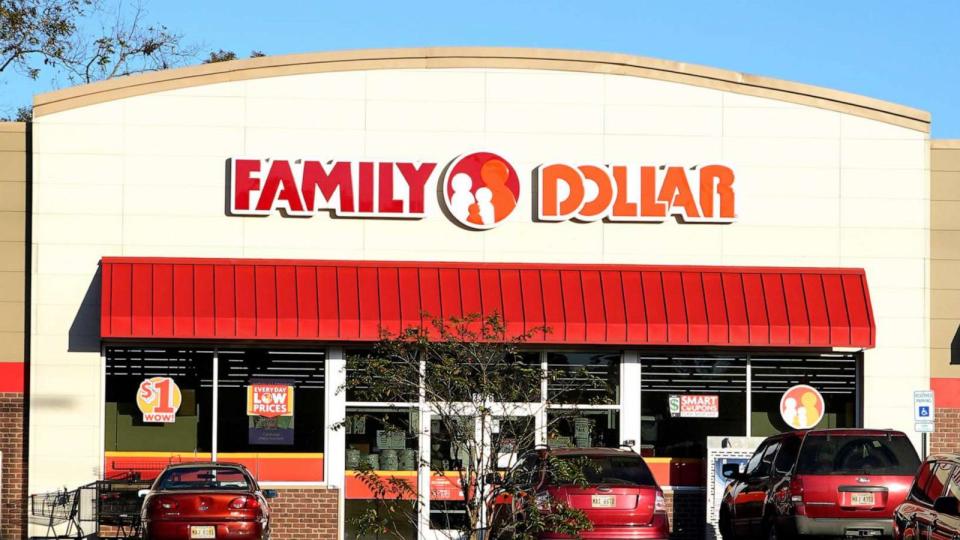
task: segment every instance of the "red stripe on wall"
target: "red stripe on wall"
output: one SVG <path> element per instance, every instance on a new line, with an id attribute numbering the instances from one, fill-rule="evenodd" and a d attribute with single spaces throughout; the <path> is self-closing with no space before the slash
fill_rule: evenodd
<path id="1" fill-rule="evenodd" d="M 24 364 L 21 362 L 0 362 L 0 392 L 13 392 L 20 393 L 24 392 L 25 385 L 24 374 Z"/>
<path id="2" fill-rule="evenodd" d="M 940 408 L 960 408 L 960 378 L 931 378 L 930 383 L 930 388 L 935 392 L 935 407 Z"/>

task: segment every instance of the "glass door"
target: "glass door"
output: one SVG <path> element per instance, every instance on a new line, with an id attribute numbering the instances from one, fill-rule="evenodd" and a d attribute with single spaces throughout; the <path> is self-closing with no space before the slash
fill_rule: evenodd
<path id="1" fill-rule="evenodd" d="M 486 519 L 484 505 L 468 506 L 466 497 L 484 478 L 478 478 L 478 471 L 506 470 L 513 466 L 522 455 L 544 441 L 544 416 L 541 404 L 495 404 L 481 413 L 472 407 L 454 407 L 455 414 L 450 414 L 450 406 L 431 407 L 425 415 L 426 429 L 421 441 L 421 451 L 423 458 L 419 489 L 422 502 L 420 522 L 421 537 L 429 540 L 458 538 L 460 531 L 474 523 L 483 523 Z"/>

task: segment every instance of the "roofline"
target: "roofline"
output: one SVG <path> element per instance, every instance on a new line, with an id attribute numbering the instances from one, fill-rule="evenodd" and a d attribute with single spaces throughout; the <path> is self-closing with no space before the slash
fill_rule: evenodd
<path id="1" fill-rule="evenodd" d="M 422 69 L 463 68 L 538 69 L 626 75 L 680 83 L 799 104 L 845 113 L 929 133 L 931 115 L 924 111 L 872 98 L 827 88 L 686 63 L 615 53 L 533 48 L 463 47 L 435 47 L 355 50 L 270 56 L 198 65 L 117 78 L 35 95 L 33 113 L 35 118 L 71 109 L 133 96 L 209 84 L 299 74 L 380 69 Z"/>
<path id="2" fill-rule="evenodd" d="M 960 139 L 932 139 L 930 142 L 931 149 L 960 149 Z"/>

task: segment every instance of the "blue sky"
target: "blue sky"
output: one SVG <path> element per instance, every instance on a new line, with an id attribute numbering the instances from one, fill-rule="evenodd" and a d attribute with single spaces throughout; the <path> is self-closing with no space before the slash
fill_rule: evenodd
<path id="1" fill-rule="evenodd" d="M 621 52 L 706 65 L 840 89 L 927 110 L 933 114 L 932 137 L 960 139 L 960 0 L 831 0 L 777 1 L 717 0 L 687 1 L 672 0 L 562 1 L 488 0 L 468 3 L 449 1 L 309 1 L 288 2 L 144 0 L 151 20 L 165 24 L 208 50 L 223 48 L 245 55 L 255 48 L 270 54 L 361 48 L 456 45 L 523 46 Z M 52 88 L 48 75 L 31 82 L 4 73 L 0 108 L 28 102 L 31 94 Z"/>

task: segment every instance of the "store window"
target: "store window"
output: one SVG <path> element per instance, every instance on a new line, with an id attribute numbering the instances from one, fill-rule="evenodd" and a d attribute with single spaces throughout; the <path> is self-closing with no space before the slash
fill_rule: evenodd
<path id="1" fill-rule="evenodd" d="M 606 447 L 615 448 L 620 445 L 619 411 L 615 409 L 601 410 L 572 410 L 554 409 L 547 414 L 547 444 L 554 448 L 577 448 Z"/>
<path id="2" fill-rule="evenodd" d="M 751 423 L 753 436 L 769 436 L 798 428 L 787 424 L 781 415 L 780 402 L 785 392 L 792 387 L 801 384 L 809 385 L 818 390 L 825 403 L 823 418 L 815 428 L 842 428 L 857 427 L 857 356 L 852 354 L 832 354 L 814 356 L 782 355 L 751 355 L 750 364 L 752 374 L 751 395 Z M 796 406 L 803 407 L 803 403 Z"/>
<path id="3" fill-rule="evenodd" d="M 547 397 L 549 409 L 546 420 L 546 443 L 553 447 L 569 448 L 616 447 L 620 445 L 619 407 L 620 399 L 620 353 L 566 352 L 547 352 L 546 356 L 547 370 Z"/>
<path id="4" fill-rule="evenodd" d="M 318 482 L 323 480 L 325 356 L 321 351 L 272 351 L 261 349 L 230 350 L 130 347 L 111 347 L 106 350 L 105 457 L 105 478 L 133 474 L 152 479 L 170 463 L 213 460 L 240 462 L 261 482 Z"/>
<path id="5" fill-rule="evenodd" d="M 321 351 L 301 351 L 244 349 L 218 351 L 218 460 L 243 463 L 260 482 L 296 481 L 300 482 L 319 481 L 323 480 L 325 354 Z"/>
<path id="6" fill-rule="evenodd" d="M 419 365 L 412 362 L 383 358 L 371 349 L 350 349 L 346 355 L 346 386 L 345 393 L 347 402 L 417 403 L 419 397 L 417 386 L 420 377 Z M 395 384 L 397 380 L 403 381 L 403 384 Z"/>
<path id="7" fill-rule="evenodd" d="M 746 358 L 722 355 L 641 355 L 641 406 L 642 418 L 641 431 L 642 451 L 644 455 L 702 459 L 706 456 L 706 436 L 746 436 Z M 680 408 L 681 403 L 696 403 L 695 411 Z"/>
<path id="8" fill-rule="evenodd" d="M 548 352 L 547 357 L 548 401 L 555 404 L 607 405 L 620 403 L 620 353 L 558 352 Z"/>
<path id="9" fill-rule="evenodd" d="M 346 496 L 345 509 L 346 536 L 351 539 L 375 538 L 375 535 L 361 535 L 355 525 L 375 516 L 378 522 L 391 530 L 389 536 L 415 539 L 417 530 L 416 500 L 419 459 L 419 413 L 417 408 L 347 407 L 344 425 L 345 439 Z M 384 497 L 376 498 L 375 492 L 383 488 Z"/>
<path id="10" fill-rule="evenodd" d="M 108 348 L 106 352 L 105 425 L 105 478 L 134 474 L 153 479 L 166 465 L 174 462 L 210 460 L 212 451 L 213 397 L 213 351 L 153 348 Z"/>

